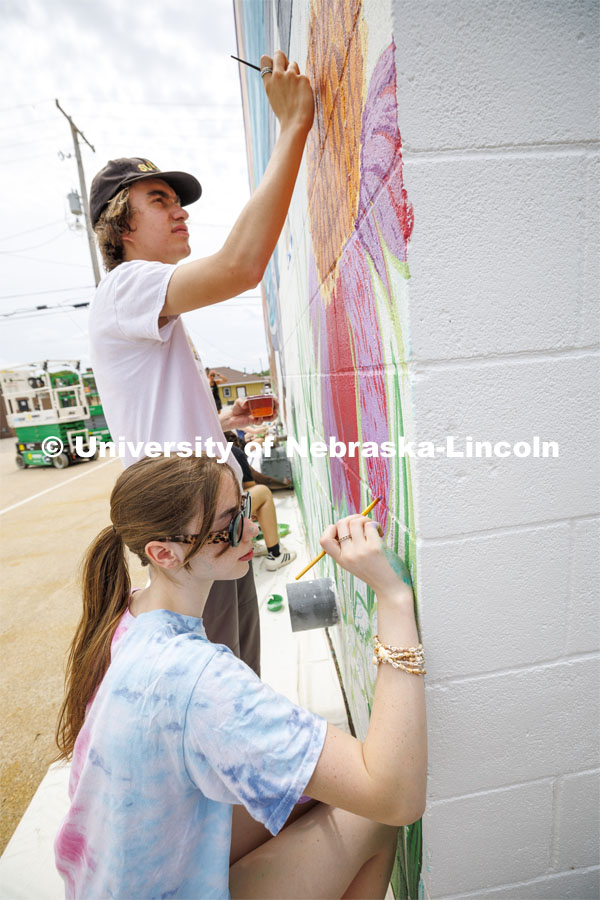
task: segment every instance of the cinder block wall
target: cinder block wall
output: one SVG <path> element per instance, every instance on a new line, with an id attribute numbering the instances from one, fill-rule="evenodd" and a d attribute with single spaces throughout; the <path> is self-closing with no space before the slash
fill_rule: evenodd
<path id="1" fill-rule="evenodd" d="M 429 679 L 430 755 L 429 809 L 424 821 L 424 884 L 429 897 L 597 898 L 598 892 L 598 721 L 597 717 L 598 611 L 597 381 L 598 309 L 597 181 L 598 173 L 598 3 L 512 0 L 395 1 L 393 11 L 398 83 L 398 114 L 403 137 L 406 187 L 415 210 L 415 227 L 409 249 L 411 370 L 414 423 L 417 436 L 437 439 L 448 433 L 513 442 L 538 436 L 559 442 L 559 459 L 419 460 L 414 471 L 419 564 L 419 609 L 432 674 Z"/>
<path id="2" fill-rule="evenodd" d="M 240 54 L 254 60 L 266 48 L 281 46 L 311 74 L 317 91 L 317 117 L 287 225 L 264 285 L 266 324 L 290 433 L 313 440 L 429 440 L 440 446 L 447 435 L 491 441 L 556 441 L 559 458 L 364 460 L 298 459 L 293 463 L 311 545 L 330 518 L 354 511 L 377 493 L 390 544 L 408 560 L 416 586 L 423 641 L 427 650 L 430 753 L 429 807 L 423 825 L 422 868 L 418 826 L 404 834 L 394 886 L 397 897 L 582 899 L 598 897 L 598 509 L 597 476 L 598 333 L 597 172 L 598 3 L 587 0 L 295 0 L 291 3 L 235 3 Z M 366 727 L 374 674 L 368 660 L 376 621 L 373 599 L 363 586 L 331 569 L 343 601 L 343 623 L 334 636 L 358 733 Z M 242 75 L 251 178 L 257 184 L 276 133 L 258 84 L 246 71 Z"/>

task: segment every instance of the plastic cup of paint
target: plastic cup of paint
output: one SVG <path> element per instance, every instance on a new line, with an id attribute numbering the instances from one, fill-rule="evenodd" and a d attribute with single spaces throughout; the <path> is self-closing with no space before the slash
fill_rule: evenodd
<path id="1" fill-rule="evenodd" d="M 248 401 L 250 414 L 253 418 L 271 417 L 275 408 L 275 399 L 273 395 L 263 394 L 264 395 L 259 395 L 248 397 Z"/>
<path id="2" fill-rule="evenodd" d="M 278 594 L 274 594 L 267 600 L 267 606 L 270 612 L 277 612 L 282 608 L 283 604 L 283 597 Z"/>

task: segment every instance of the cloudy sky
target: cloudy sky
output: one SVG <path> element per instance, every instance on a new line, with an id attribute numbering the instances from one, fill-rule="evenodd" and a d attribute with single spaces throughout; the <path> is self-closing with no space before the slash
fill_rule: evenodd
<path id="1" fill-rule="evenodd" d="M 202 199 L 190 208 L 191 260 L 218 250 L 249 195 L 238 66 L 228 55 L 237 53 L 231 0 L 147 0 L 143 3 L 124 3 L 120 0 L 0 0 L 2 19 L 0 39 L 4 73 L 0 86 L 0 167 L 3 185 L 0 204 L 0 366 L 43 359 L 80 358 L 88 362 L 87 309 L 65 305 L 87 301 L 93 296 L 94 281 L 85 229 L 70 212 L 66 194 L 80 187 L 69 124 L 55 105 L 55 97 L 95 148 L 95 153 L 82 141 L 82 155 L 88 189 L 94 175 L 111 157 L 143 156 L 164 169 L 181 169 L 197 175 L 203 187 Z M 221 305 L 186 315 L 186 324 L 206 365 L 253 369 L 268 365 L 260 298 L 255 291 Z M 64 309 L 33 312 L 41 304 Z"/>

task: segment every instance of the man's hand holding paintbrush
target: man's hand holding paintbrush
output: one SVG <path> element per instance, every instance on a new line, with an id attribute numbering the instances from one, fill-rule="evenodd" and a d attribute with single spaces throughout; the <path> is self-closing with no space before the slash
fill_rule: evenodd
<path id="1" fill-rule="evenodd" d="M 223 256 L 228 259 L 244 259 L 244 265 L 256 272 L 255 284 L 259 283 L 279 238 L 289 207 L 306 140 L 314 119 L 314 95 L 308 78 L 300 73 L 296 62 L 289 63 L 283 51 L 276 51 L 273 57 L 263 55 L 260 60 L 262 78 L 269 103 L 280 124 L 280 132 L 262 180 L 236 222 L 223 248 Z"/>
<path id="2" fill-rule="evenodd" d="M 229 299 L 255 287 L 260 283 L 284 226 L 307 137 L 314 118 L 314 97 L 308 78 L 300 74 L 296 63 L 289 63 L 283 51 L 276 51 L 273 57 L 262 55 L 260 74 L 252 72 L 252 77 L 262 78 L 268 101 L 280 123 L 280 132 L 260 183 L 245 206 L 220 250 L 210 256 L 177 267 L 170 280 L 162 316 L 176 315 Z"/>
<path id="3" fill-rule="evenodd" d="M 261 56 L 261 67 L 235 56 L 231 55 L 233 59 L 259 72 L 265 83 L 265 88 L 275 115 L 280 122 L 282 128 L 286 127 L 288 123 L 294 125 L 304 123 L 308 133 L 312 124 L 314 113 L 314 99 L 308 78 L 300 74 L 299 66 L 295 61 L 289 62 L 282 51 L 277 51 L 273 58 L 266 55 Z M 278 84 L 281 78 L 287 79 L 288 83 L 295 81 L 294 75 L 298 76 L 297 80 L 298 84 L 294 84 L 290 91 L 287 86 L 282 94 Z"/>

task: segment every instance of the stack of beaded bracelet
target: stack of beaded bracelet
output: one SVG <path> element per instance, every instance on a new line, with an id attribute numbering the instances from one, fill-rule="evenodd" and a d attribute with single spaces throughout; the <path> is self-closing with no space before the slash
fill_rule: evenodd
<path id="1" fill-rule="evenodd" d="M 411 674 L 422 675 L 426 674 L 424 654 L 423 648 L 421 644 L 416 647 L 403 649 L 391 646 L 381 644 L 376 634 L 374 641 L 375 653 L 373 657 L 373 662 L 377 667 L 382 663 L 388 663 L 394 667 L 399 668 Z"/>

